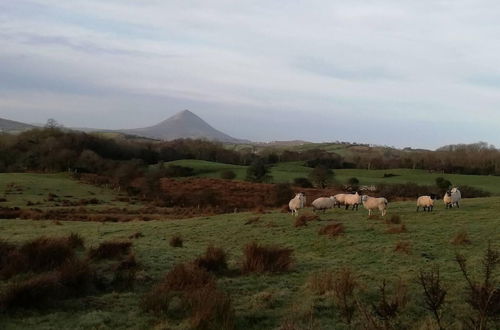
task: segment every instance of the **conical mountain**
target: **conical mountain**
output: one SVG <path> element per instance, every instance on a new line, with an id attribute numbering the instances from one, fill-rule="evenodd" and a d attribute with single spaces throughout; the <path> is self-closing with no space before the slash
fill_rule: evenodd
<path id="1" fill-rule="evenodd" d="M 188 110 L 184 110 L 165 120 L 153 126 L 135 129 L 121 130 L 121 132 L 155 139 L 166 140 L 171 140 L 183 138 L 205 139 L 223 142 L 237 143 L 243 141 L 232 137 L 222 132 L 215 129 L 194 113 Z"/>

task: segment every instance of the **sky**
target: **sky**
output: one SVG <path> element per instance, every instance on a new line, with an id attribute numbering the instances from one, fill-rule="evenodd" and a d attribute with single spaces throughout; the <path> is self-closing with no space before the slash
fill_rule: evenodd
<path id="1" fill-rule="evenodd" d="M 307 1 L 161 0 L 5 0 L 0 2 L 0 117 L 31 123 L 43 123 L 50 117 L 69 127 L 87 127 L 113 129 L 151 126 L 184 109 L 191 110 L 216 128 L 234 137 L 256 141 L 290 140 L 359 142 L 399 147 L 434 148 L 447 144 L 485 141 L 500 147 L 500 2 L 495 0 L 395 0 L 359 1 L 311 0 Z"/>

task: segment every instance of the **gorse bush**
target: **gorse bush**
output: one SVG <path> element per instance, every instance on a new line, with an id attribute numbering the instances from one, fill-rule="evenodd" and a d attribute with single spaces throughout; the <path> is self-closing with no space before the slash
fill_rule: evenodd
<path id="1" fill-rule="evenodd" d="M 129 253 L 132 245 L 131 241 L 105 241 L 101 243 L 97 248 L 93 248 L 89 250 L 89 257 L 92 259 L 111 259 L 115 258 L 120 257 Z"/>

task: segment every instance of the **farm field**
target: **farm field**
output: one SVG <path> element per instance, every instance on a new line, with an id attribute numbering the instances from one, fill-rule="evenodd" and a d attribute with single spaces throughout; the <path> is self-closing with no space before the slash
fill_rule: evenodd
<path id="1" fill-rule="evenodd" d="M 404 183 L 411 182 L 423 185 L 434 185 L 437 177 L 443 177 L 449 180 L 455 185 L 468 185 L 488 191 L 494 195 L 500 195 L 500 176 L 461 175 L 457 174 L 430 173 L 424 170 L 401 169 L 379 170 L 349 169 L 334 169 L 335 179 L 338 183 L 346 183 L 349 178 L 354 177 L 358 178 L 361 185 L 368 185 L 384 183 Z M 205 177 L 220 178 L 220 173 L 225 170 L 231 170 L 235 172 L 237 180 L 244 180 L 246 173 L 246 167 L 242 166 L 195 160 L 180 160 L 167 163 L 191 167 L 195 169 L 196 176 Z M 307 177 L 311 169 L 303 165 L 303 162 L 283 162 L 275 165 L 271 168 L 271 174 L 274 182 L 293 182 L 293 178 L 303 177 Z M 384 178 L 384 174 L 394 174 L 395 176 Z"/>
<path id="2" fill-rule="evenodd" d="M 312 221 L 303 227 L 293 227 L 293 216 L 275 211 L 265 214 L 240 213 L 180 220 L 136 221 L 124 223 L 60 221 L 0 220 L 0 239 L 13 243 L 22 243 L 40 236 L 63 236 L 75 232 L 83 237 L 87 247 L 96 247 L 100 242 L 112 240 L 128 240 L 132 234 L 140 232 L 142 236 L 131 240 L 141 271 L 132 290 L 106 292 L 65 300 L 43 310 L 23 310 L 0 314 L 1 329 L 52 329 L 56 328 L 95 329 L 142 329 L 146 328 L 167 329 L 184 329 L 189 326 L 185 319 L 168 316 L 156 316 L 141 310 L 141 297 L 176 264 L 190 261 L 203 254 L 208 244 L 223 248 L 228 254 L 229 274 L 217 275 L 217 285 L 230 295 L 236 316 L 235 325 L 237 329 L 277 329 L 286 319 L 303 328 L 313 325 L 317 329 L 346 329 L 359 328 L 363 322 L 357 312 L 351 327 L 343 322 L 330 294 L 315 294 L 307 285 L 309 277 L 315 272 L 325 270 L 336 271 L 344 267 L 351 269 L 360 285 L 358 298 L 369 305 L 376 303 L 379 287 L 385 278 L 389 286 L 401 278 L 408 287 L 409 300 L 398 319 L 401 328 L 419 329 L 430 315 L 423 307 L 422 289 L 415 283 L 419 270 L 439 266 L 443 282 L 448 292 L 442 318 L 449 328 L 458 328 L 459 318 L 470 315 L 470 310 L 465 301 L 466 284 L 454 259 L 456 251 L 466 255 L 472 275 L 477 279 L 481 266 L 481 259 L 489 241 L 497 251 L 500 247 L 499 213 L 500 209 L 500 197 L 463 200 L 461 209 L 446 210 L 439 202 L 433 213 L 415 213 L 414 202 L 390 203 L 388 218 L 397 213 L 408 232 L 390 234 L 385 231 L 392 226 L 379 219 L 367 219 L 367 210 L 351 211 L 335 209 L 320 215 L 322 221 Z M 243 246 L 254 241 L 293 249 L 294 264 L 290 270 L 279 274 L 239 274 Z M 345 234 L 332 238 L 318 235 L 318 229 L 332 222 L 343 223 Z M 466 231 L 471 244 L 454 245 L 449 242 L 459 231 Z M 181 236 L 184 242 L 183 247 L 176 248 L 169 246 L 169 239 L 175 235 Z M 406 242 L 407 252 L 394 251 L 398 242 Z M 258 216 L 257 222 L 245 225 L 246 220 Z M 10 281 L 0 283 L 0 290 L 5 290 Z M 494 280 L 500 280 L 498 271 Z"/>
<path id="3" fill-rule="evenodd" d="M 99 203 L 91 206 L 94 208 L 131 206 L 117 200 L 119 197 L 124 195 L 110 189 L 102 188 L 79 182 L 71 178 L 69 174 L 65 173 L 48 174 L 30 173 L 0 173 L 0 197 L 6 198 L 6 202 L 0 202 L 0 206 L 9 207 L 26 207 L 27 203 L 32 204 L 38 208 L 50 208 L 56 206 L 54 201 L 50 201 L 49 194 L 54 194 L 51 199 L 62 199 L 73 202 L 77 202 L 81 200 L 86 200 L 97 199 Z"/>

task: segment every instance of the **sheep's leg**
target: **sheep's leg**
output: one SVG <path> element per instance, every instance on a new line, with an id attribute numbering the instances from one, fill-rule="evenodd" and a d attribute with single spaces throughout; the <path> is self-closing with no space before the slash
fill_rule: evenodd
<path id="1" fill-rule="evenodd" d="M 369 216 L 371 216 L 371 209 L 367 210 L 369 211 Z"/>
<path id="2" fill-rule="evenodd" d="M 417 206 L 416 211 L 417 212 L 419 212 L 419 206 Z M 424 211 L 425 213 L 425 209 L 424 207 Z"/>
<path id="3" fill-rule="evenodd" d="M 459 203 L 460 202 L 456 202 L 457 209 L 458 208 L 460 208 Z"/>
<path id="4" fill-rule="evenodd" d="M 349 204 L 346 204 L 345 210 L 348 210 L 349 208 Z"/>
<path id="5" fill-rule="evenodd" d="M 382 216 L 384 217 L 386 215 L 386 211 L 388 210 L 384 209 L 382 211 Z"/>

